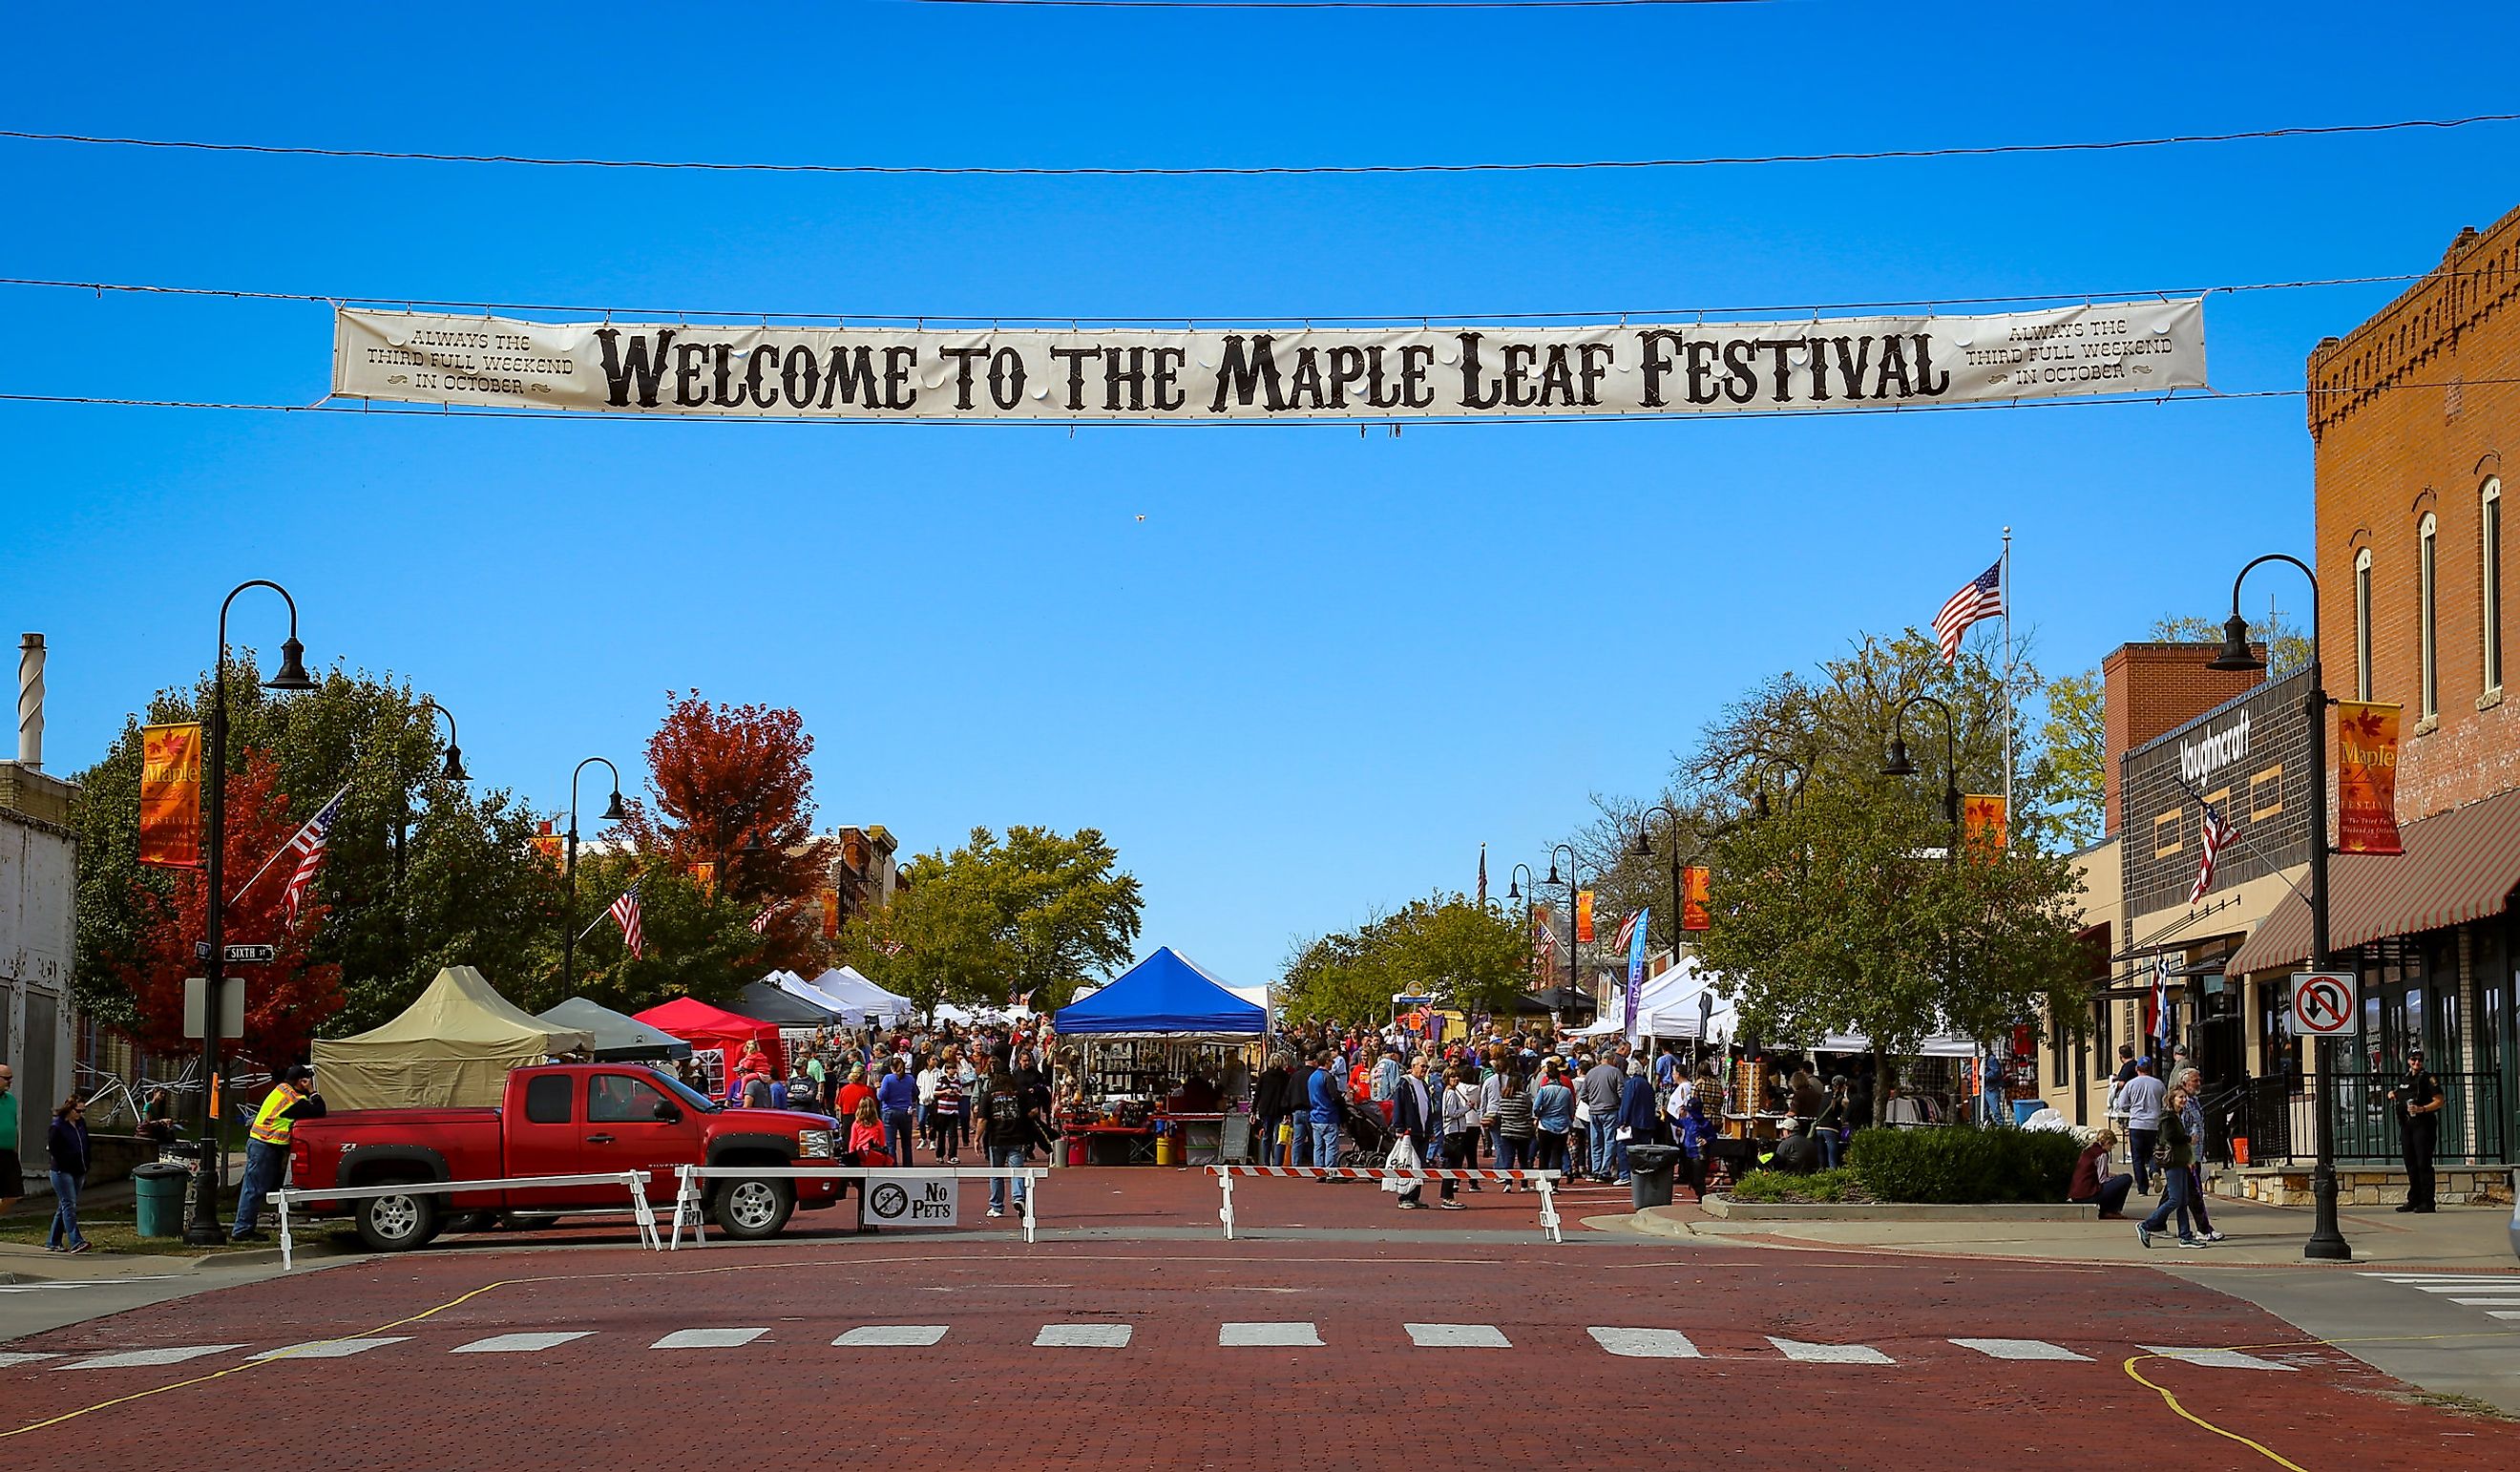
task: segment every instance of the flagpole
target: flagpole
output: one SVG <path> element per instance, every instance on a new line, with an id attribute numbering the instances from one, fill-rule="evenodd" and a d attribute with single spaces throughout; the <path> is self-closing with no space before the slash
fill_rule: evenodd
<path id="1" fill-rule="evenodd" d="M 2007 524 L 2003 527 L 2000 581 L 2002 598 L 2004 652 L 2004 768 L 2003 777 L 2004 814 L 2003 844 L 2008 848 L 2014 812 L 2013 777 L 2015 761 L 2014 662 L 2012 627 L 2013 593 L 2010 575 L 2011 529 Z"/>

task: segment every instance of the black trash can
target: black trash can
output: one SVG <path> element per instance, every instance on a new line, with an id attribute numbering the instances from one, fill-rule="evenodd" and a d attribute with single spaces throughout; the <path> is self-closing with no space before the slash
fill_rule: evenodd
<path id="1" fill-rule="evenodd" d="M 1672 1205 L 1673 1200 L 1673 1175 L 1676 1164 L 1684 1152 L 1678 1147 L 1656 1144 L 1631 1144 L 1627 1148 L 1634 1210 L 1642 1211 L 1649 1207 Z"/>

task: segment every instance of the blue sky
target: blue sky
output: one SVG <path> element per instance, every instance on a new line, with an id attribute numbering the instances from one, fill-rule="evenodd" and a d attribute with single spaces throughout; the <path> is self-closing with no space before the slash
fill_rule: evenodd
<path id="1" fill-rule="evenodd" d="M 953 843 L 974 823 L 1102 826 L 1148 887 L 1148 932 L 1238 983 L 1272 975 L 1291 940 L 1470 876 L 1483 840 L 1497 880 L 1589 817 L 1589 793 L 1649 790 L 1711 712 L 1753 681 L 1930 614 L 2016 528 L 2017 605 L 2051 670 L 2087 665 L 2167 610 L 2211 611 L 2239 560 L 2310 545 L 2310 450 L 2298 398 L 2225 403 L 1654 424 L 1187 429 L 446 421 L 0 404 L 0 615 L 52 641 L 50 765 L 86 765 L 148 694 L 205 666 L 218 597 L 243 577 L 276 576 L 297 593 L 310 657 L 409 676 L 457 712 L 473 774 L 554 805 L 582 754 L 633 763 L 671 688 L 798 706 L 815 735 L 823 821 L 888 824 L 916 850 Z M 2520 17 L 2462 7 L 2446 24 L 2374 24 L 2367 7 L 1878 7 L 1837 4 L 1429 14 L 1014 10 L 862 0 L 800 19 L 677 6 L 544 13 L 528 7 L 21 15 L 0 79 L 0 128 L 409 150 L 792 161 L 1076 165 L 1525 160 L 2062 141 L 2509 111 L 2508 85 L 2444 55 L 2509 55 Z M 0 141 L 0 275 L 354 294 L 822 312 L 1185 316 L 1505 313 L 2129 290 L 2417 271 L 2513 203 L 2520 125 L 2070 156 L 1611 173 L 1348 179 L 980 180 L 657 174 L 143 153 Z M 330 329 L 322 307 L 4 290 L 0 392 L 311 402 L 325 391 Z M 2297 387 L 2310 346 L 2362 321 L 2394 288 L 2215 296 L 2207 311 L 2213 379 L 2226 390 Z M 279 609 L 246 604 L 244 640 L 277 643 Z"/>

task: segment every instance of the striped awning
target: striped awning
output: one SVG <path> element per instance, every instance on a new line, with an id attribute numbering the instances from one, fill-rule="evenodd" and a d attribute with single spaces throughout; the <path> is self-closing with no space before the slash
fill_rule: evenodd
<path id="1" fill-rule="evenodd" d="M 2520 878 L 2520 789 L 2404 825 L 2402 831 L 2405 853 L 2397 856 L 2334 855 L 2330 861 L 2330 948 L 2338 952 L 2378 939 L 2442 928 L 2500 913 Z M 2311 927 L 2305 875 L 2232 957 L 2228 969 L 2236 975 L 2302 961 L 2310 952 Z"/>

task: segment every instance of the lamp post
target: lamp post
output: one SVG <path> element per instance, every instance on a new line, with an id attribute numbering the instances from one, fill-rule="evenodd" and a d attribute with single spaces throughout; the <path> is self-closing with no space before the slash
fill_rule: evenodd
<path id="1" fill-rule="evenodd" d="M 1524 897 L 1523 882 L 1532 878 L 1532 871 L 1527 864 L 1517 863 L 1514 867 L 1506 899 L 1519 906 Z M 1538 957 L 1536 949 L 1530 946 L 1531 934 L 1531 917 L 1526 910 L 1521 918 L 1526 940 L 1526 949 L 1530 954 L 1529 966 L 1533 974 L 1535 991 L 1539 989 Z"/>
<path id="2" fill-rule="evenodd" d="M 2248 644 L 2248 624 L 2239 611 L 2241 584 L 2249 572 L 2262 563 L 2279 561 L 2297 568 L 2312 585 L 2309 686 L 2303 701 L 2308 719 L 2310 851 L 2309 867 L 2310 970 L 2324 970 L 2329 964 L 2329 915 L 2326 725 L 2327 695 L 2323 688 L 2319 645 L 2319 602 L 2317 576 L 2308 564 L 2288 555 L 2269 554 L 2247 562 L 2233 582 L 2232 614 L 2227 622 L 2224 648 L 2207 666 L 2217 671 L 2263 671 L 2267 664 Z M 2306 1259 L 2351 1261 L 2352 1251 L 2339 1227 L 2334 1137 L 2335 1096 L 2331 1039 L 2317 1040 L 2315 1211 L 2314 1228 L 2303 1249 Z"/>
<path id="3" fill-rule="evenodd" d="M 574 868 L 579 840 L 577 821 L 578 780 L 587 766 L 601 763 L 611 773 L 613 784 L 608 804 L 599 822 L 616 824 L 626 820 L 627 815 L 622 806 L 617 769 L 606 758 L 595 756 L 582 760 L 573 771 L 571 780 L 570 814 L 564 848 L 564 876 L 566 891 L 563 913 L 563 992 L 573 996 L 574 903 L 575 896 Z"/>
<path id="4" fill-rule="evenodd" d="M 464 767 L 457 739 L 455 720 L 449 712 L 430 697 L 425 697 L 414 707 L 415 713 L 424 710 L 445 718 L 450 733 L 445 755 L 436 777 L 438 781 L 458 784 L 470 781 L 469 774 Z M 398 820 L 394 837 L 394 880 L 396 895 L 400 894 L 406 871 L 405 852 L 410 816 L 409 795 L 397 766 Z"/>
<path id="5" fill-rule="evenodd" d="M 1952 707 L 1940 698 L 1919 692 L 1909 696 L 1902 702 L 1894 716 L 1894 731 L 1881 771 L 1882 775 L 1905 778 L 1914 776 L 1917 770 L 1909 755 L 1904 738 L 1904 716 L 1911 707 L 1919 703 L 1931 704 L 1943 712 L 1946 728 L 1948 765 L 1946 790 L 1944 796 L 1945 818 L 1952 830 L 1952 839 L 1947 857 L 1957 863 L 1960 846 L 1961 799 L 1957 783 L 1958 764 L 1957 722 Z"/>
<path id="6" fill-rule="evenodd" d="M 1684 934 L 1685 901 L 1680 837 L 1681 815 L 1668 804 L 1658 803 L 1646 809 L 1641 820 L 1641 826 L 1632 852 L 1636 857 L 1652 858 L 1653 852 L 1649 837 L 1650 817 L 1657 812 L 1665 815 L 1670 822 L 1669 864 L 1672 903 L 1669 932 L 1674 939 L 1673 952 L 1674 965 L 1679 963 L 1680 948 Z"/>
<path id="7" fill-rule="evenodd" d="M 1764 822 L 1773 815 L 1765 781 L 1765 773 L 1770 768 L 1780 767 L 1794 774 L 1794 782 L 1784 793 L 1784 803 L 1789 810 L 1810 779 L 1810 767 L 1765 750 L 1757 750 L 1750 764 L 1749 775 L 1754 784 L 1750 807 L 1752 820 Z"/>
<path id="8" fill-rule="evenodd" d="M 266 587 L 281 595 L 290 611 L 290 634 L 282 645 L 282 666 L 263 688 L 286 691 L 312 690 L 316 685 L 303 668 L 294 599 L 276 581 L 256 579 L 238 585 L 221 603 L 204 778 L 207 787 L 204 926 L 205 935 L 201 1161 L 185 1240 L 188 1245 L 216 1246 L 226 1239 L 218 1217 L 225 1152 L 220 1136 L 221 1121 L 213 1105 L 219 1067 L 219 1024 L 224 983 L 224 897 L 223 851 L 225 835 L 225 669 L 228 612 L 235 599 L 249 588 Z"/>
<path id="9" fill-rule="evenodd" d="M 1548 885 L 1563 884 L 1568 899 L 1567 925 L 1567 944 L 1569 955 L 1568 985 L 1570 993 L 1582 995 L 1579 980 L 1579 960 L 1580 945 L 1577 926 L 1577 911 L 1579 887 L 1578 874 L 1579 863 L 1576 851 L 1568 844 L 1560 843 L 1552 848 L 1550 871 L 1540 883 Z M 1560 881 L 1554 858 L 1560 849 L 1568 856 L 1567 877 Z"/>

